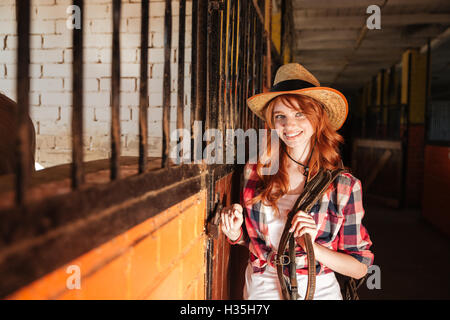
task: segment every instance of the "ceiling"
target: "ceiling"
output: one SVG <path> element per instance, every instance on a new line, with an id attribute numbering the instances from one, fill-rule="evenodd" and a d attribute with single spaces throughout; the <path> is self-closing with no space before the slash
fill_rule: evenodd
<path id="1" fill-rule="evenodd" d="M 365 84 L 382 69 L 386 69 L 400 62 L 402 53 L 408 48 L 425 48 L 428 40 L 441 39 L 434 42 L 439 50 L 439 63 L 433 63 L 433 77 L 449 87 L 450 42 L 450 0 L 315 0 L 293 0 L 296 47 L 294 61 L 300 62 L 318 78 L 322 85 L 331 86 L 343 91 L 354 91 L 360 88 Z M 372 14 L 365 11 L 369 5 L 378 5 L 381 9 L 381 29 L 370 30 L 366 26 L 366 20 Z M 448 68 L 444 76 L 443 68 Z"/>

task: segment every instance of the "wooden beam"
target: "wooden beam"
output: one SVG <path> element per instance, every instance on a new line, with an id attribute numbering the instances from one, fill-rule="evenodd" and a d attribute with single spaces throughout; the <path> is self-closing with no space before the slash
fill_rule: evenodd
<path id="1" fill-rule="evenodd" d="M 362 8 L 366 8 L 371 5 L 376 5 L 380 6 L 383 2 L 382 0 L 341 0 L 337 1 L 323 0 L 297 0 L 293 2 L 294 10 L 307 9 L 323 9 Z M 440 6 L 444 6 L 448 5 L 448 1 L 444 0 L 427 0 L 426 2 L 422 0 L 389 0 L 389 7 L 407 6 L 408 7 L 422 6 L 426 5 L 431 7 Z"/>
<path id="2" fill-rule="evenodd" d="M 311 55 L 311 56 L 326 57 L 324 58 L 331 57 L 346 57 L 352 52 L 353 48 L 349 48 L 329 49 L 322 49 L 306 50 L 302 49 L 296 51 L 296 55 L 301 57 Z M 384 57 L 384 58 L 388 57 L 395 56 L 405 51 L 400 48 L 394 48 L 391 50 L 386 50 L 386 48 L 361 48 L 355 52 L 355 56 L 364 57 Z"/>
<path id="3" fill-rule="evenodd" d="M 366 15 L 356 16 L 327 16 L 322 18 L 314 17 L 302 17 L 295 14 L 294 22 L 297 29 L 305 30 L 324 29 L 358 29 L 365 24 L 366 19 Z M 405 26 L 415 24 L 447 24 L 450 20 L 450 14 L 438 14 L 422 13 L 424 14 L 383 15 L 381 23 L 382 27 Z"/>
<path id="4" fill-rule="evenodd" d="M 347 30 L 343 29 L 331 30 L 308 30 L 296 29 L 296 38 L 300 41 L 315 41 L 338 40 L 356 40 L 358 33 L 356 30 Z"/>
<path id="5" fill-rule="evenodd" d="M 355 143 L 357 147 L 376 148 L 386 149 L 401 150 L 402 148 L 402 142 L 400 141 L 393 141 L 381 140 L 361 139 L 356 139 L 354 143 Z"/>
<path id="6" fill-rule="evenodd" d="M 370 39 L 365 39 L 361 44 L 360 48 L 398 48 L 421 47 L 427 41 L 426 38 L 422 38 L 416 39 L 412 38 L 408 39 L 401 39 L 399 38 L 395 39 L 380 39 L 376 40 Z M 297 48 L 301 50 L 316 50 L 341 49 L 345 49 L 354 47 L 355 40 L 336 40 L 314 41 L 305 41 L 300 38 L 297 42 Z"/>
<path id="7" fill-rule="evenodd" d="M 383 0 L 342 0 L 338 1 L 320 0 L 313 0 L 315 1 L 307 0 L 297 0 L 293 2 L 294 10 L 303 9 L 322 9 L 353 8 L 366 7 L 373 4 L 379 5 Z"/>

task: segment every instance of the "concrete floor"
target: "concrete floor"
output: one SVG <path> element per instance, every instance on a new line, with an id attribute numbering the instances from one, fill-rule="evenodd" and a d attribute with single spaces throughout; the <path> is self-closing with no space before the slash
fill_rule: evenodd
<path id="1" fill-rule="evenodd" d="M 361 299 L 450 299 L 450 239 L 438 231 L 421 217 L 420 209 L 408 209 L 398 210 L 371 203 L 365 203 L 365 209 L 366 213 L 363 222 L 368 230 L 373 242 L 372 248 L 375 255 L 374 264 L 380 266 L 380 279 L 381 289 L 368 290 L 367 285 L 362 285 L 358 291 Z"/>

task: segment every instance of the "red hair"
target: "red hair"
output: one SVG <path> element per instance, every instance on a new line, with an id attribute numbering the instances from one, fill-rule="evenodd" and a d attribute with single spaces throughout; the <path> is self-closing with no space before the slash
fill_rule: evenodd
<path id="1" fill-rule="evenodd" d="M 339 144 L 344 142 L 343 137 L 334 130 L 331 126 L 326 112 L 322 103 L 308 96 L 292 94 L 285 95 L 281 95 L 270 101 L 265 108 L 264 113 L 266 121 L 265 126 L 266 129 L 275 129 L 274 124 L 273 111 L 275 104 L 279 101 L 289 108 L 300 111 L 304 114 L 311 123 L 314 133 L 311 138 L 310 144 L 312 149 L 316 138 L 316 143 L 312 153 L 309 168 L 308 181 L 321 169 L 335 170 L 341 166 L 341 158 L 339 152 Z M 289 189 L 289 178 L 287 170 L 287 165 L 290 160 L 286 154 L 282 149 L 284 143 L 280 138 L 278 150 L 271 150 L 271 137 L 270 132 L 267 135 L 267 146 L 263 157 L 258 159 L 256 169 L 257 174 L 262 182 L 257 196 L 250 200 L 248 204 L 253 204 L 261 200 L 266 205 L 272 206 L 278 215 L 279 213 L 276 203 Z M 273 159 L 279 155 L 279 167 L 277 172 L 272 175 L 262 175 L 261 172 L 263 168 L 273 164 Z M 263 159 L 266 157 L 270 159 L 269 163 Z"/>

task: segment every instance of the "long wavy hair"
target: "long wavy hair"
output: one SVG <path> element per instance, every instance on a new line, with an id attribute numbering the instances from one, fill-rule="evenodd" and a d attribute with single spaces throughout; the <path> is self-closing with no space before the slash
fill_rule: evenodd
<path id="1" fill-rule="evenodd" d="M 275 104 L 279 101 L 289 108 L 300 111 L 304 114 L 311 124 L 314 132 L 311 138 L 310 145 L 313 153 L 307 157 L 311 156 L 309 167 L 308 182 L 321 168 L 332 170 L 339 168 L 341 165 L 341 158 L 339 152 L 339 144 L 344 142 L 343 137 L 334 130 L 331 126 L 326 112 L 322 103 L 310 97 L 302 95 L 287 94 L 281 95 L 269 102 L 264 111 L 266 121 L 265 127 L 269 132 L 266 139 L 266 148 L 257 162 L 256 171 L 262 183 L 258 187 L 259 194 L 247 203 L 252 205 L 258 201 L 262 201 L 264 205 L 272 206 L 278 216 L 280 214 L 276 204 L 279 199 L 289 191 L 289 176 L 287 170 L 287 165 L 290 160 L 282 148 L 288 149 L 283 141 L 279 138 L 278 150 L 271 150 L 271 139 L 270 130 L 275 129 L 274 122 L 273 112 Z M 262 175 L 262 169 L 273 164 L 273 161 L 279 161 L 278 171 L 272 175 Z M 314 149 L 314 138 L 316 140 Z"/>

